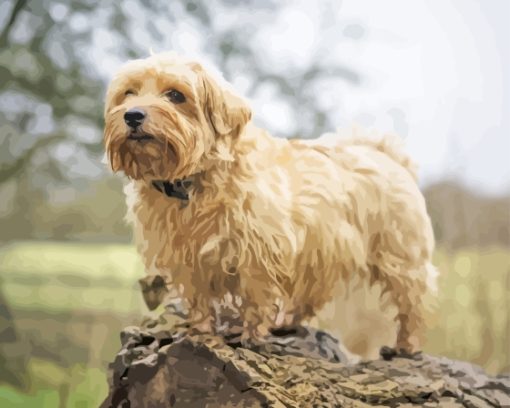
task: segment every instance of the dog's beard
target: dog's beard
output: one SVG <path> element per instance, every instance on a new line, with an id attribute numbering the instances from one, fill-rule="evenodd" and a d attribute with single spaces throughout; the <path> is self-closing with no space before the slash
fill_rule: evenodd
<path id="1" fill-rule="evenodd" d="M 150 113 L 152 120 L 148 123 L 144 123 L 143 127 L 135 132 L 129 130 L 123 122 L 121 111 L 113 112 L 107 119 L 105 129 L 105 142 L 110 164 L 114 172 L 123 171 L 130 179 L 152 181 L 157 180 L 172 180 L 185 177 L 190 175 L 203 154 L 203 150 L 197 141 L 197 137 L 193 134 L 192 129 L 176 117 L 163 110 L 153 108 Z"/>
<path id="2" fill-rule="evenodd" d="M 144 180 L 149 181 L 158 179 L 169 180 L 173 178 L 177 165 L 177 156 L 174 150 L 169 143 L 154 138 L 146 141 L 138 141 L 128 139 L 120 145 L 118 149 L 112 149 L 110 152 L 110 160 L 114 171 L 122 171 L 130 178 L 137 180 Z"/>

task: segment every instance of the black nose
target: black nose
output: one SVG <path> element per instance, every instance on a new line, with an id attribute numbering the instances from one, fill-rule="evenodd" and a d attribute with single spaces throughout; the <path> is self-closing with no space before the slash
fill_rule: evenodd
<path id="1" fill-rule="evenodd" d="M 137 108 L 133 108 L 125 112 L 124 117 L 125 123 L 130 127 L 134 129 L 135 129 L 142 124 L 146 116 L 146 112 L 141 109 Z"/>

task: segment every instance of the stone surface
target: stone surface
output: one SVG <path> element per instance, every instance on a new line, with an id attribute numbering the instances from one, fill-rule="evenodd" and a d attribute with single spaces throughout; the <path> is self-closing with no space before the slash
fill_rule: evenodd
<path id="1" fill-rule="evenodd" d="M 509 376 L 489 377 L 480 368 L 467 363 L 421 354 L 409 356 L 394 356 L 386 350 L 385 359 L 349 365 L 346 355 L 342 353 L 336 340 L 324 332 L 305 327 L 287 331 L 277 331 L 263 344 L 241 345 L 230 339 L 188 333 L 184 326 L 161 317 L 146 322 L 144 328 L 129 327 L 121 334 L 122 348 L 111 365 L 110 380 L 110 393 L 101 407 L 345 407 L 387 406 L 396 407 L 510 407 L 510 380 Z"/>

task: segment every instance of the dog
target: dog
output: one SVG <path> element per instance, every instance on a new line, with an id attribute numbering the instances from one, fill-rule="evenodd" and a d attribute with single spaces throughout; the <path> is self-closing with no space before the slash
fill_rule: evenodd
<path id="1" fill-rule="evenodd" d="M 214 303 L 228 298 L 236 307 L 243 323 L 242 340 L 263 339 L 273 328 L 294 326 L 313 317 L 343 290 L 355 279 L 365 288 L 380 285 L 379 297 L 385 295 L 395 307 L 395 347 L 410 352 L 419 351 L 422 341 L 428 294 L 433 291 L 435 270 L 431 262 L 434 238 L 424 199 L 417 185 L 414 166 L 401 149 L 398 139 L 387 136 L 372 138 L 355 131 L 348 137 L 331 134 L 310 141 L 276 138 L 254 125 L 250 106 L 222 78 L 214 75 L 201 64 L 173 53 L 163 53 L 126 63 L 113 78 L 107 91 L 105 106 L 105 148 L 112 171 L 125 173 L 129 180 L 126 190 L 128 211 L 127 218 L 133 225 L 136 244 L 148 274 L 164 276 L 190 309 L 189 324 L 201 332 L 214 332 L 216 318 Z M 375 336 L 369 329 L 350 343 L 361 342 L 360 336 Z"/>

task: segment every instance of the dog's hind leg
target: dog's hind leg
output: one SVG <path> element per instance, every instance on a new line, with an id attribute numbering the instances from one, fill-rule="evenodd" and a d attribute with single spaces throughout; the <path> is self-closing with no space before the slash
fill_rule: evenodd
<path id="1" fill-rule="evenodd" d="M 398 334 L 396 347 L 397 351 L 403 350 L 407 352 L 414 352 L 419 351 L 422 345 L 425 323 L 426 314 L 429 309 L 428 300 L 428 292 L 434 291 L 431 285 L 431 274 L 435 274 L 435 270 L 433 266 L 427 262 L 424 265 L 413 268 L 406 269 L 404 273 L 391 273 L 381 270 L 381 280 L 386 283 L 386 288 L 391 294 L 398 309 L 397 321 L 400 325 Z"/>

